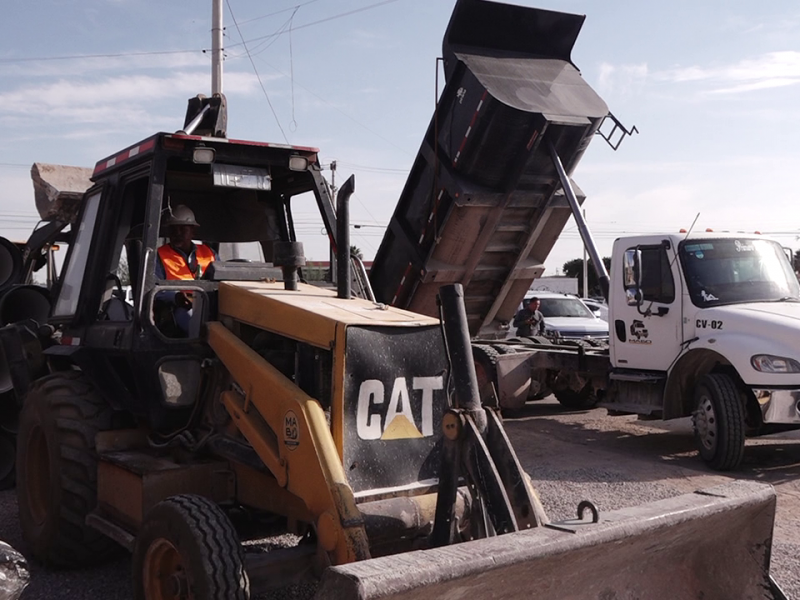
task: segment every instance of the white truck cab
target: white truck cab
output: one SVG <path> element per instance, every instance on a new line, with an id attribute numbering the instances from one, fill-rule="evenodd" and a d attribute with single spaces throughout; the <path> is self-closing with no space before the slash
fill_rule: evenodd
<path id="1" fill-rule="evenodd" d="M 616 239 L 613 250 L 611 282 L 609 292 L 609 314 L 611 371 L 609 385 L 601 405 L 616 411 L 646 414 L 666 419 L 691 415 L 701 456 L 715 469 L 734 469 L 742 460 L 745 434 L 769 433 L 771 424 L 800 425 L 800 286 L 787 256 L 780 244 L 757 235 L 707 233 L 639 236 Z"/>

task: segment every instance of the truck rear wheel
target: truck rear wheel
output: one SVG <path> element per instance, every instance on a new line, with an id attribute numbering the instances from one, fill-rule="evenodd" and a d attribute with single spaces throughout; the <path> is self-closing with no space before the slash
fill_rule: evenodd
<path id="1" fill-rule="evenodd" d="M 85 519 L 97 504 L 97 457 L 94 438 L 98 432 L 112 428 L 112 410 L 81 372 L 72 371 L 47 376 L 34 383 L 28 393 L 21 413 L 17 446 L 17 495 L 22 533 L 34 556 L 48 566 L 73 567 L 96 563 L 116 554 L 120 547 L 100 533 L 86 526 Z"/>
<path id="2" fill-rule="evenodd" d="M 188 494 L 170 497 L 156 505 L 146 516 L 136 540 L 133 555 L 133 573 L 135 596 L 136 600 L 177 600 L 185 598 L 196 600 L 246 600 L 250 598 L 249 580 L 244 567 L 243 550 L 233 525 L 226 515 L 215 503 L 202 496 Z"/>
<path id="3" fill-rule="evenodd" d="M 496 366 L 497 358 L 500 353 L 490 345 L 472 345 L 473 360 L 475 367 L 479 393 L 482 401 L 488 399 L 491 395 L 491 384 L 496 384 Z"/>
<path id="4" fill-rule="evenodd" d="M 694 391 L 695 409 L 692 418 L 694 434 L 700 456 L 713 470 L 726 471 L 736 469 L 743 459 L 745 443 L 745 407 L 735 383 L 730 376 L 723 374 L 709 374 L 701 378 Z"/>
<path id="5" fill-rule="evenodd" d="M 582 389 L 578 391 L 567 388 L 559 390 L 554 390 L 553 392 L 560 404 L 566 408 L 577 410 L 583 410 L 592 408 L 597 404 L 598 400 L 591 383 L 587 383 Z"/>

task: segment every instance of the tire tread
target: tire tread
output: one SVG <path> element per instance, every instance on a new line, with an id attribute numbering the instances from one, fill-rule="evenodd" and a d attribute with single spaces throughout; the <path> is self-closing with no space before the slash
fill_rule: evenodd
<path id="1" fill-rule="evenodd" d="M 734 381 L 729 375 L 721 373 L 713 373 L 704 376 L 699 385 L 706 385 L 711 393 L 715 395 L 719 400 L 715 405 L 715 414 L 718 424 L 717 451 L 711 459 L 706 461 L 713 470 L 724 471 L 736 470 L 741 463 L 744 455 L 745 425 L 746 416 L 745 407 L 740 397 L 739 392 Z"/>

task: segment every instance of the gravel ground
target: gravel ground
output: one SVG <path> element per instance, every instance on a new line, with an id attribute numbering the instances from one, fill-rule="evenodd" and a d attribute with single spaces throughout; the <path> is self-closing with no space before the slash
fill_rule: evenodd
<path id="1" fill-rule="evenodd" d="M 549 517 L 554 520 L 573 518 L 579 501 L 591 499 L 601 511 L 632 506 L 719 484 L 733 477 L 709 471 L 694 454 L 689 425 L 685 420 L 668 423 L 638 421 L 633 417 L 608 417 L 603 409 L 564 413 L 552 399 L 528 405 L 521 415 L 506 421 L 506 428 L 523 466 L 532 477 Z M 772 559 L 772 574 L 789 598 L 800 598 L 800 434 L 792 433 L 749 440 L 744 468 L 734 476 L 772 483 L 778 494 L 778 509 Z M 101 567 L 76 571 L 49 571 L 31 563 L 31 584 L 22 596 L 23 600 L 131 600 L 130 559 L 125 556 Z M 0 538 L 27 555 L 19 530 L 15 492 L 0 492 Z M 280 593 L 259 596 L 260 600 L 308 598 L 314 590 L 308 587 L 293 587 Z"/>

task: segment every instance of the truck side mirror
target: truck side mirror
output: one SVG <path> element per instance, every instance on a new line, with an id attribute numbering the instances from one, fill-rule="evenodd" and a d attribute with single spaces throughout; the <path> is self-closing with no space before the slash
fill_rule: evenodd
<path id="1" fill-rule="evenodd" d="M 643 300 L 642 296 L 641 285 L 642 278 L 641 267 L 642 262 L 641 257 L 641 251 L 638 247 L 626 250 L 623 258 L 624 276 L 624 285 L 626 297 L 626 301 L 629 306 L 640 306 Z"/>

